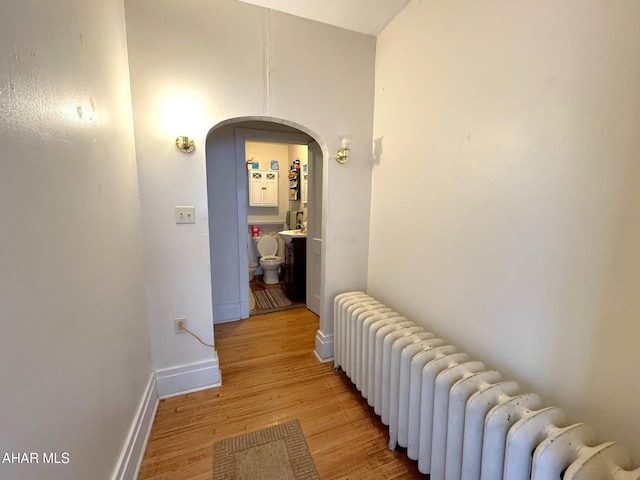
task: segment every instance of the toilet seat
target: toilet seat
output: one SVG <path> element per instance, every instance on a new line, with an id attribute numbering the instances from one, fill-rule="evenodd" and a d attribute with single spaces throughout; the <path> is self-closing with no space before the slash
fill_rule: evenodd
<path id="1" fill-rule="evenodd" d="M 275 256 L 278 248 L 278 241 L 273 237 L 269 235 L 263 235 L 258 241 L 256 245 L 259 253 L 260 257 L 264 259 Z"/>

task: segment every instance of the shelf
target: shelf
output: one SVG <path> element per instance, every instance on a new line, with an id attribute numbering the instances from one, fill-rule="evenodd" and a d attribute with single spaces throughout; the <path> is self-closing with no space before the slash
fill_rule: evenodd
<path id="1" fill-rule="evenodd" d="M 272 220 L 264 220 L 266 221 L 258 220 L 248 220 L 246 225 L 284 225 L 286 222 L 284 220 L 280 221 Z"/>

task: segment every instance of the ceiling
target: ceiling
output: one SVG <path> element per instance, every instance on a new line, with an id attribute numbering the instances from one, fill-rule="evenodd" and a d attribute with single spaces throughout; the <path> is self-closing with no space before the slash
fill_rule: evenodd
<path id="1" fill-rule="evenodd" d="M 377 35 L 411 0 L 239 0 L 241 1 L 324 23 L 369 35 Z"/>

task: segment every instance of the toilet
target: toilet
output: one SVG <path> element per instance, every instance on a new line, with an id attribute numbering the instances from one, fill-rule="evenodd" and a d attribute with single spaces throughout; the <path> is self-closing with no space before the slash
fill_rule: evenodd
<path id="1" fill-rule="evenodd" d="M 260 257 L 259 260 L 260 265 L 264 273 L 264 283 L 269 284 L 275 284 L 279 282 L 277 269 L 282 262 L 282 258 L 275 255 L 278 248 L 278 242 L 275 237 L 268 235 L 264 235 L 259 237 L 253 237 L 255 242 L 257 251 Z"/>
<path id="2" fill-rule="evenodd" d="M 258 264 L 250 261 L 248 264 L 248 276 L 249 282 L 253 281 L 254 279 L 256 269 L 258 266 Z"/>

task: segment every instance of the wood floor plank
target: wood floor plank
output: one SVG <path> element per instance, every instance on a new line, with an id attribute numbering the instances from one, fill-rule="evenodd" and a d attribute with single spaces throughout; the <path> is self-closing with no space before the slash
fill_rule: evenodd
<path id="1" fill-rule="evenodd" d="M 212 480 L 213 445 L 216 441 L 292 420 L 298 419 L 320 476 L 323 480 L 400 479 L 429 478 L 418 473 L 417 463 L 408 459 L 402 450 L 392 452 L 387 449 L 388 431 L 344 373 L 333 371 L 333 363 L 319 363 L 313 353 L 318 317 L 307 309 L 297 309 L 252 317 L 248 320 L 215 325 L 215 342 L 221 365 L 223 383 L 220 387 L 161 400 L 139 474 L 138 480 Z"/>

